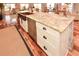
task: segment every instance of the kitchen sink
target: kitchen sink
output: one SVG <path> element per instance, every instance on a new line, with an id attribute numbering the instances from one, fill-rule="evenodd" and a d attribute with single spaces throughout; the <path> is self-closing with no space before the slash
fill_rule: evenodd
<path id="1" fill-rule="evenodd" d="M 24 11 L 19 11 L 18 13 L 25 15 L 30 15 L 34 13 L 32 13 L 27 10 Z"/>
<path id="2" fill-rule="evenodd" d="M 33 14 L 34 13 L 28 12 L 24 12 L 20 14 L 29 15 Z"/>

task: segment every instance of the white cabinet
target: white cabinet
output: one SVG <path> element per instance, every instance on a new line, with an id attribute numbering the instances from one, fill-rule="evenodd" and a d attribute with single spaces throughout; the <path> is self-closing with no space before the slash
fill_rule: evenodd
<path id="1" fill-rule="evenodd" d="M 33 38 L 36 43 L 46 52 L 46 54 L 50 56 L 50 55 L 55 56 L 62 56 L 67 54 L 70 48 L 71 50 L 72 48 L 73 44 L 72 46 L 73 41 L 72 37 L 73 39 L 73 32 L 72 28 L 73 30 L 72 26 L 73 28 L 72 24 L 73 26 L 72 20 L 73 22 L 74 17 L 70 16 L 68 17 L 64 17 L 63 15 L 63 17 L 56 14 L 42 13 L 41 11 L 40 13 L 36 13 L 29 15 L 20 15 L 20 24 L 26 32 L 28 32 L 31 37 L 32 38 Z"/>
<path id="2" fill-rule="evenodd" d="M 21 27 L 27 32 L 28 32 L 28 22 L 27 17 L 24 21 L 22 18 L 19 18 Z"/>
<path id="3" fill-rule="evenodd" d="M 60 56 L 59 55 L 61 56 L 66 55 L 69 49 L 72 48 L 72 41 L 73 43 L 72 37 L 73 33 L 72 35 L 72 23 L 62 32 L 60 32 L 52 28 L 46 26 L 38 22 L 36 22 L 37 34 L 37 44 L 48 54 L 46 55 L 58 56 L 56 55 Z"/>

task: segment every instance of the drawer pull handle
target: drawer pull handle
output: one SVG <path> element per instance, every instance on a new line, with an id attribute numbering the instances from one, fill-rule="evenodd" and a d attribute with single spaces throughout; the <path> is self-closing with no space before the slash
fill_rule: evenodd
<path id="1" fill-rule="evenodd" d="M 42 47 L 46 50 L 48 49 L 44 46 Z"/>
<path id="2" fill-rule="evenodd" d="M 47 37 L 45 36 L 42 37 L 45 39 L 47 39 Z"/>
<path id="3" fill-rule="evenodd" d="M 46 30 L 45 26 L 44 28 L 43 26 L 43 30 Z"/>

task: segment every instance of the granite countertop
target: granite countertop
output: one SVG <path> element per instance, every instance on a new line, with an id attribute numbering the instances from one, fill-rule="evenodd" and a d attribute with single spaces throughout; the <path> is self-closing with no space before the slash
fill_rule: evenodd
<path id="1" fill-rule="evenodd" d="M 47 26 L 56 30 L 60 32 L 63 32 L 74 19 L 74 17 L 70 16 L 65 17 L 67 16 L 62 16 L 52 13 L 48 13 L 38 12 L 30 15 L 23 15 L 25 16 L 32 19 L 33 20 L 34 20 Z"/>

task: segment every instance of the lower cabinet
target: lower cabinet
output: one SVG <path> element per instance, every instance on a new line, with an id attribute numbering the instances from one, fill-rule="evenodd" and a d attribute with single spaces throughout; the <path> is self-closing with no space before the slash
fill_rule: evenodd
<path id="1" fill-rule="evenodd" d="M 37 38 L 36 27 L 36 22 L 33 20 L 29 18 L 28 21 L 28 32 L 32 39 L 36 42 L 37 42 Z"/>
<path id="2" fill-rule="evenodd" d="M 23 29 L 27 32 L 28 32 L 31 38 L 36 42 L 37 42 L 37 38 L 36 27 L 36 21 L 33 20 L 29 18 L 19 14 L 18 17 L 18 21 L 20 22 L 18 22 Z"/>
<path id="3" fill-rule="evenodd" d="M 69 24 L 69 26 L 62 32 L 60 32 L 43 24 L 38 22 L 36 22 L 36 21 L 26 17 L 20 17 L 19 19 L 20 23 L 20 27 L 21 25 L 25 31 L 28 32 L 32 39 L 45 51 L 48 56 L 63 56 L 67 54 L 70 48 L 71 50 L 73 46 L 73 44 L 72 46 L 73 40 L 73 25 L 72 27 L 73 23 Z"/>
<path id="4" fill-rule="evenodd" d="M 72 49 L 72 41 L 73 43 L 72 37 L 73 33 L 72 35 L 72 25 L 71 27 L 72 23 L 65 29 L 62 33 L 58 31 L 44 25 L 40 23 L 36 22 L 37 36 L 37 44 L 48 54 L 46 55 L 53 56 L 63 56 L 67 54 L 69 49 Z M 70 44 L 70 42 L 71 42 L 71 43 Z"/>

